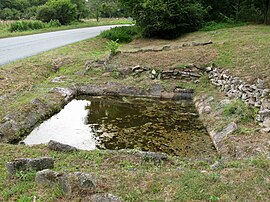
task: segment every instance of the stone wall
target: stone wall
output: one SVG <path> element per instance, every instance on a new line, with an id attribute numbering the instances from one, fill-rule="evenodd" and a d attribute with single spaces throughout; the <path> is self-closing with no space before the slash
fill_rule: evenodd
<path id="1" fill-rule="evenodd" d="M 206 67 L 206 71 L 212 84 L 218 87 L 231 99 L 236 98 L 240 99 L 250 106 L 258 108 L 259 110 L 256 120 L 262 123 L 261 125 L 269 132 L 270 130 L 270 124 L 267 122 L 270 122 L 270 90 L 264 87 L 264 82 L 260 79 L 257 80 L 257 84 L 249 84 L 238 77 L 234 77 L 228 74 L 226 70 L 210 67 Z"/>

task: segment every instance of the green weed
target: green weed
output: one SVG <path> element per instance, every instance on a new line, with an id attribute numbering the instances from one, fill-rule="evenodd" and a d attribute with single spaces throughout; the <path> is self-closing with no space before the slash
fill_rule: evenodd
<path id="1" fill-rule="evenodd" d="M 238 119 L 241 122 L 245 123 L 253 121 L 255 117 L 256 113 L 256 109 L 254 108 L 252 108 L 246 105 L 243 101 L 239 100 L 236 100 L 232 102 L 224 107 L 224 109 L 223 114 L 228 117 L 234 117 Z"/>
<path id="2" fill-rule="evenodd" d="M 116 55 L 118 51 L 118 49 L 120 45 L 118 42 L 120 40 L 117 39 L 116 41 L 110 40 L 112 41 L 107 42 L 107 47 L 110 51 L 112 55 Z"/>

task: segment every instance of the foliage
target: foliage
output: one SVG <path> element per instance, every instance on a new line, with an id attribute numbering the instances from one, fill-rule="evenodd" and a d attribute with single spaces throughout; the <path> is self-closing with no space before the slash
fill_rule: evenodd
<path id="1" fill-rule="evenodd" d="M 96 18 L 98 22 L 99 20 L 99 18 L 110 18 L 115 17 L 113 18 L 120 17 L 127 17 L 128 15 L 125 11 L 125 9 L 123 9 L 121 4 L 119 4 L 119 2 L 115 0 L 91 0 L 86 3 L 89 10 L 88 15 L 88 17 L 92 18 Z"/>
<path id="2" fill-rule="evenodd" d="M 24 31 L 37 29 L 41 29 L 45 27 L 45 24 L 40 21 L 17 21 L 10 24 L 10 26 L 9 31 L 11 32 L 20 31 Z"/>
<path id="3" fill-rule="evenodd" d="M 37 16 L 36 16 L 38 20 L 40 20 L 44 22 L 48 22 L 51 21 L 51 20 L 56 18 L 56 10 L 53 8 L 47 5 L 42 5 L 44 6 L 40 6 L 37 11 Z"/>
<path id="4" fill-rule="evenodd" d="M 20 21 L 12 22 L 8 30 L 11 32 L 19 32 L 31 30 L 36 30 L 46 28 L 57 27 L 61 26 L 60 22 L 57 20 L 51 20 L 50 22 L 46 23 L 44 23 L 40 21 L 34 20 L 36 21 Z"/>
<path id="5" fill-rule="evenodd" d="M 69 0 L 49 0 L 46 4 L 48 7 L 55 11 L 55 16 L 51 16 L 51 19 L 60 20 L 58 21 L 62 24 L 67 24 L 73 21 L 77 18 L 78 11 L 75 4 L 74 4 Z"/>
<path id="6" fill-rule="evenodd" d="M 133 38 L 140 35 L 140 28 L 137 26 L 126 26 L 122 27 L 116 27 L 109 30 L 105 31 L 101 33 L 101 37 L 106 38 L 110 40 L 116 41 L 116 40 L 120 43 L 125 43 L 130 42 L 134 39 Z"/>
<path id="7" fill-rule="evenodd" d="M 144 1 L 133 6 L 132 11 L 136 19 L 137 23 L 142 29 L 142 35 L 145 37 L 157 37 L 170 39 L 171 38 L 175 38 L 184 33 L 194 31 L 200 28 L 204 21 L 203 19 L 206 13 L 201 4 L 195 1 L 175 0 L 155 0 L 151 1 Z"/>
<path id="8" fill-rule="evenodd" d="M 117 53 L 119 46 L 118 40 L 114 41 L 112 40 L 108 42 L 107 43 L 107 47 L 111 52 L 112 55 L 115 55 Z"/>

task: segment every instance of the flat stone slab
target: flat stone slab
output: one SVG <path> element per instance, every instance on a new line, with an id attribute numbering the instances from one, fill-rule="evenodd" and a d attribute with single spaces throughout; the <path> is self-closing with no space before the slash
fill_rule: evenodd
<path id="1" fill-rule="evenodd" d="M 50 140 L 48 144 L 48 148 L 51 150 L 65 152 L 71 152 L 79 150 L 75 147 L 69 145 L 63 144 L 59 142 L 52 140 Z"/>
<path id="2" fill-rule="evenodd" d="M 12 175 L 16 174 L 17 171 L 40 171 L 46 169 L 50 169 L 54 167 L 54 159 L 50 157 L 43 157 L 39 158 L 32 158 L 34 159 L 28 158 L 22 158 L 16 159 L 13 161 L 6 163 L 6 167 L 8 171 L 9 174 Z"/>
<path id="3" fill-rule="evenodd" d="M 231 123 L 225 128 L 221 131 L 216 133 L 213 137 L 214 139 L 217 143 L 221 141 L 230 134 L 236 130 L 237 130 L 238 127 L 236 123 L 233 122 Z"/>

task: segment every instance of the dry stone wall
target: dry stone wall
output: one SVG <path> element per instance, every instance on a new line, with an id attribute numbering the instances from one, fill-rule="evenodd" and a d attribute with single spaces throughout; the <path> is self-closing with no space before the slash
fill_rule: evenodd
<path id="1" fill-rule="evenodd" d="M 207 67 L 206 70 L 210 79 L 212 84 L 218 87 L 231 99 L 236 98 L 243 100 L 247 104 L 254 107 L 258 108 L 259 110 L 256 120 L 262 123 L 261 125 L 269 132 L 270 130 L 270 124 L 266 124 L 270 121 L 270 90 L 264 87 L 264 82 L 260 79 L 257 80 L 257 84 L 249 84 L 238 77 L 234 77 L 228 74 L 229 73 L 225 70 L 211 67 Z"/>

